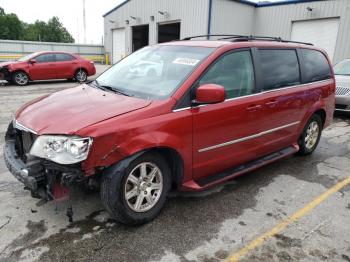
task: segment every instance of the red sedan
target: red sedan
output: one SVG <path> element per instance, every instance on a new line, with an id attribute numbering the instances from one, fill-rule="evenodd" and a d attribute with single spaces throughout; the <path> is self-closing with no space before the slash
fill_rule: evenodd
<path id="1" fill-rule="evenodd" d="M 56 79 L 67 79 L 72 80 L 74 79 L 79 82 L 83 82 L 87 80 L 87 77 L 95 74 L 96 70 L 93 62 L 74 54 L 63 52 L 36 52 L 23 57 L 15 61 L 12 61 L 0 63 L 0 78 L 7 80 L 21 86 L 27 85 L 30 81 Z"/>

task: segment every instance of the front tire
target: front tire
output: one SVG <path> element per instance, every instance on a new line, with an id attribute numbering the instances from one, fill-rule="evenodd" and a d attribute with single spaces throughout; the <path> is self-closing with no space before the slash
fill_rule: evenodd
<path id="1" fill-rule="evenodd" d="M 101 199 L 105 207 L 109 211 L 113 218 L 122 223 L 130 225 L 140 225 L 148 222 L 154 219 L 160 212 L 166 200 L 171 184 L 171 172 L 167 163 L 163 157 L 156 153 L 145 153 L 131 162 L 123 171 L 113 175 L 110 171 L 103 175 L 101 183 Z"/>
<path id="2" fill-rule="evenodd" d="M 323 126 L 321 117 L 319 115 L 315 114 L 311 116 L 311 117 L 305 126 L 302 134 L 298 142 L 300 148 L 298 153 L 300 154 L 298 155 L 308 155 L 314 152 L 319 142 L 321 135 Z"/>
<path id="3" fill-rule="evenodd" d="M 12 78 L 12 82 L 19 86 L 24 86 L 28 84 L 29 83 L 29 79 L 28 75 L 24 72 L 22 71 L 18 71 L 14 73 L 13 72 Z"/>
<path id="4" fill-rule="evenodd" d="M 86 81 L 88 76 L 87 77 L 87 73 L 84 69 L 80 69 L 78 70 L 77 70 L 74 76 L 74 77 L 76 81 L 81 83 Z"/>

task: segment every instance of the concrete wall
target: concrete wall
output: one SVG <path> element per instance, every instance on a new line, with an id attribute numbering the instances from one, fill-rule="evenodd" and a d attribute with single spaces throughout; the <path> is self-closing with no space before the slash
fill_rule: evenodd
<path id="1" fill-rule="evenodd" d="M 63 43 L 41 42 L 27 41 L 5 40 L 0 40 L 0 61 L 5 61 L 15 59 L 27 54 L 40 51 L 64 51 L 78 54 L 82 56 L 90 59 L 96 61 L 104 62 L 104 55 L 105 53 L 103 45 L 91 45 L 79 44 Z"/>
<path id="2" fill-rule="evenodd" d="M 292 28 L 292 22 L 304 20 L 325 18 L 340 17 L 340 22 L 337 41 L 333 61 L 333 63 L 345 58 L 350 58 L 350 0 L 331 0 L 329 1 L 321 1 L 304 3 L 256 8 L 256 13 L 253 28 L 253 34 L 271 36 L 280 36 L 286 39 L 290 39 Z M 313 8 L 312 12 L 307 11 L 307 7 Z"/>
<path id="3" fill-rule="evenodd" d="M 108 52 L 112 58 L 112 30 L 118 28 L 126 28 L 126 53 L 129 54 L 132 50 L 131 41 L 132 37 L 131 30 L 131 26 L 138 25 L 149 24 L 149 44 L 151 45 L 157 43 L 157 27 L 159 23 L 170 21 L 181 21 L 181 38 L 188 36 L 202 34 L 206 34 L 207 30 L 208 12 L 208 0 L 131 0 L 113 12 L 104 17 L 105 45 L 106 52 Z M 167 12 L 167 15 L 162 15 L 158 13 L 158 11 Z M 151 21 L 150 16 L 154 16 L 154 21 Z M 136 20 L 132 19 L 130 16 L 136 17 Z M 129 20 L 129 24 L 126 24 L 125 20 Z"/>

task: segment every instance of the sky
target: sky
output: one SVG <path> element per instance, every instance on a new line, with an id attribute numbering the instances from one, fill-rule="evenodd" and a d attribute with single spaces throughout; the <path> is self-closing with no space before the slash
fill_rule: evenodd
<path id="1" fill-rule="evenodd" d="M 15 13 L 22 21 L 30 23 L 35 22 L 37 19 L 42 20 L 47 22 L 52 16 L 58 16 L 63 25 L 69 31 L 76 41 L 76 43 L 84 43 L 83 28 L 83 0 L 0 0 L 0 7 L 4 8 L 6 13 Z M 102 15 L 122 2 L 124 0 L 86 0 L 86 31 L 87 44 L 101 44 L 103 35 L 103 19 Z"/>
<path id="2" fill-rule="evenodd" d="M 32 23 L 38 20 L 48 21 L 52 16 L 58 16 L 60 20 L 74 38 L 76 43 L 84 43 L 83 24 L 83 0 L 0 0 L 0 7 L 4 8 L 6 13 L 15 13 L 23 22 Z M 86 44 L 101 44 L 103 35 L 103 19 L 102 15 L 109 11 L 111 9 L 123 2 L 125 0 L 86 0 Z M 260 0 L 250 0 L 253 2 L 257 2 Z M 277 0 L 269 0 L 273 2 Z"/>

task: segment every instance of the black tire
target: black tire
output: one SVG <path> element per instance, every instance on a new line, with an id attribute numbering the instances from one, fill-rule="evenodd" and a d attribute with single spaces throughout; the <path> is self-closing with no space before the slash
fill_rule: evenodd
<path id="1" fill-rule="evenodd" d="M 145 153 L 134 160 L 120 172 L 114 173 L 113 168 L 111 168 L 102 176 L 101 187 L 101 199 L 103 204 L 113 218 L 122 223 L 129 225 L 141 225 L 154 219 L 160 212 L 165 202 L 171 186 L 171 171 L 165 159 L 160 155 L 156 153 Z M 141 212 L 137 212 L 131 209 L 126 198 L 126 190 L 129 174 L 142 163 L 151 163 L 158 167 L 162 176 L 163 186 L 161 193 L 158 199 L 155 203 L 153 207 L 146 211 Z"/>
<path id="2" fill-rule="evenodd" d="M 78 69 L 75 73 L 74 78 L 77 82 L 82 83 L 86 81 L 88 77 L 86 70 L 82 69 Z"/>
<path id="3" fill-rule="evenodd" d="M 25 72 L 21 71 L 17 71 L 12 74 L 12 82 L 19 86 L 24 86 L 28 84 L 29 82 L 29 77 Z"/>
<path id="4" fill-rule="evenodd" d="M 299 139 L 298 143 L 300 148 L 298 154 L 301 155 L 308 155 L 314 152 L 319 142 L 321 135 L 323 126 L 321 117 L 319 115 L 315 114 L 310 117 L 310 118 L 305 126 L 303 131 Z M 308 129 L 311 128 L 311 125 L 317 125 L 318 130 L 317 134 L 313 134 L 314 142 L 309 144 L 308 143 L 308 138 L 307 140 L 308 133 Z"/>

